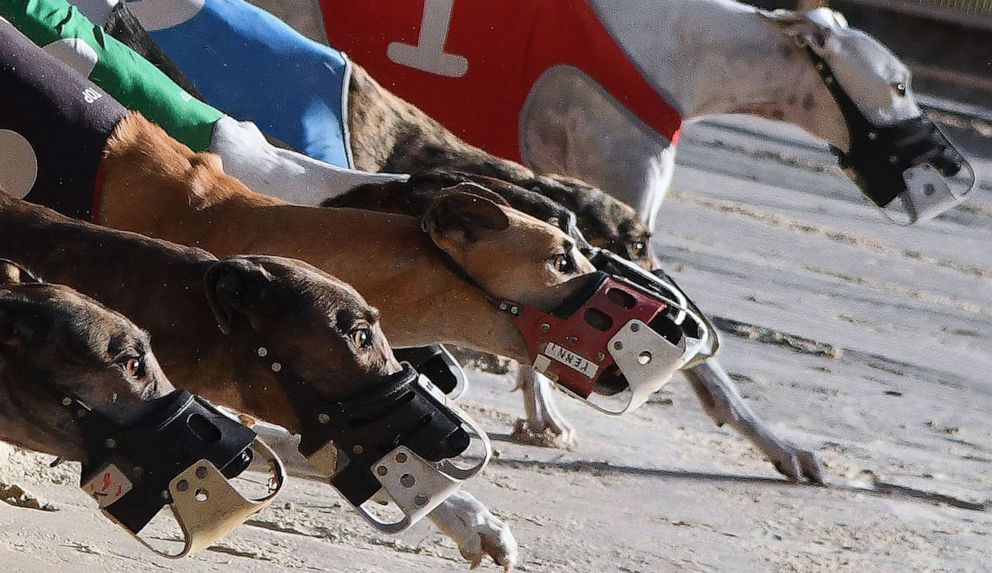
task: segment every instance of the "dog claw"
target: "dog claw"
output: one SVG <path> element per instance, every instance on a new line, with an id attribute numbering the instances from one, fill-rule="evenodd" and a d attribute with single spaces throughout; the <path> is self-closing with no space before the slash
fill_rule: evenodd
<path id="1" fill-rule="evenodd" d="M 823 470 L 821 461 L 815 452 L 800 449 L 788 443 L 775 445 L 775 451 L 767 453 L 777 471 L 787 477 L 790 482 L 795 483 L 806 480 L 814 484 L 823 484 Z"/>

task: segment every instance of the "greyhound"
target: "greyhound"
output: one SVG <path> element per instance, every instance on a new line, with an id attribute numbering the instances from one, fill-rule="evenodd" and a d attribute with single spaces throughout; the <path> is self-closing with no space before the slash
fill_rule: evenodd
<path id="1" fill-rule="evenodd" d="M 155 338 L 158 358 L 176 385 L 236 410 L 300 433 L 305 426 L 268 364 L 252 359 L 258 347 L 256 333 L 262 333 L 284 358 L 283 368 L 315 381 L 322 394 L 332 399 L 352 396 L 380 383 L 401 370 L 379 325 L 378 314 L 350 286 L 300 261 L 264 256 L 237 256 L 219 260 L 204 251 L 69 219 L 53 211 L 0 193 L 0 257 L 15 258 L 52 280 L 69 285 L 125 313 Z M 459 492 L 429 516 L 444 531 L 451 533 L 465 557 L 478 564 L 485 546 L 499 563 L 512 566 L 518 553 L 510 529 L 465 492 Z M 298 460 L 297 445 L 269 432 L 266 437 L 284 460 Z M 323 480 L 312 468 L 301 464 L 288 467 L 292 474 Z M 475 529 L 465 532 L 458 515 L 474 514 Z M 148 304 L 149 297 L 160 304 Z"/>
<path id="2" fill-rule="evenodd" d="M 150 348 L 148 334 L 120 315 L 68 287 L 44 283 L 18 263 L 0 259 L 0 438 L 24 447 L 83 462 L 81 488 L 95 498 L 103 512 L 155 552 L 167 557 L 181 557 L 209 546 L 270 503 L 286 483 L 281 463 L 255 433 L 190 393 L 173 389 Z M 178 554 L 154 547 L 138 533 L 168 504 L 183 532 L 184 546 Z M 250 459 L 260 455 L 272 464 L 274 487 L 257 501 L 245 498 L 227 483 L 247 468 Z M 192 495 L 208 487 L 214 495 L 194 500 Z"/>
<path id="3" fill-rule="evenodd" d="M 935 131 L 916 104 L 908 68 L 876 39 L 848 26 L 842 15 L 829 9 L 766 12 L 731 0 L 637 0 L 620 4 L 606 0 L 555 1 L 531 0 L 509 9 L 496 2 L 457 3 L 452 0 L 377 5 L 374 18 L 368 4 L 351 0 L 321 0 L 329 40 L 380 77 L 389 77 L 392 88 L 477 146 L 511 159 L 521 159 L 538 172 L 567 174 L 590 182 L 636 208 L 650 228 L 657 226 L 659 209 L 671 182 L 681 124 L 714 114 L 739 113 L 792 123 L 830 144 L 848 173 L 872 202 L 906 222 L 924 220 L 959 202 L 970 186 L 946 181 L 960 171 L 973 178 L 966 164 L 944 137 Z M 916 195 L 923 173 L 929 185 L 940 190 L 939 198 Z M 898 169 L 878 174 L 893 155 Z M 465 66 L 456 75 L 446 66 L 456 59 Z M 914 138 L 914 146 L 899 147 L 898 138 Z M 490 122 L 474 121 L 482 113 Z M 515 70 L 507 83 L 505 70 Z"/>
<path id="4" fill-rule="evenodd" d="M 86 462 L 89 456 L 83 435 L 70 412 L 60 405 L 61 392 L 70 391 L 96 408 L 110 410 L 125 424 L 135 422 L 147 412 L 149 401 L 165 396 L 174 389 L 163 372 L 149 346 L 148 335 L 120 314 L 65 286 L 52 284 L 24 286 L 35 281 L 23 268 L 8 261 L 0 261 L 0 390 L 1 439 L 19 446 L 61 457 Z M 135 376 L 140 365 L 142 376 Z"/>
<path id="5" fill-rule="evenodd" d="M 528 186 L 556 199 L 577 212 L 584 230 L 593 244 L 606 247 L 646 264 L 654 261 L 647 248 L 649 235 L 632 210 L 586 185 L 565 179 L 538 177 L 521 166 L 493 158 L 475 149 L 460 159 L 469 159 L 466 168 L 478 172 L 479 161 L 485 158 L 487 167 L 480 171 Z M 777 436 L 745 403 L 723 369 L 712 360 L 686 372 L 707 413 L 720 425 L 728 423 L 755 443 L 773 462 L 776 468 L 791 479 L 805 478 L 820 481 L 821 470 L 815 454 L 797 447 Z M 423 114 L 382 89 L 356 65 L 350 87 L 353 113 L 366 114 L 368 121 L 398 127 L 412 117 L 415 124 L 432 133 L 444 134 L 445 144 L 435 148 L 443 151 L 471 149 Z M 552 442 L 570 443 L 575 433 L 554 406 L 547 381 L 523 371 L 520 384 L 523 388 L 528 419 L 517 424 L 519 436 L 534 436 L 543 441 L 550 434 Z M 460 165 L 456 153 L 451 157 L 445 157 L 444 161 Z M 121 13 L 119 4 L 112 13 Z M 515 205 L 526 208 L 523 200 Z"/>

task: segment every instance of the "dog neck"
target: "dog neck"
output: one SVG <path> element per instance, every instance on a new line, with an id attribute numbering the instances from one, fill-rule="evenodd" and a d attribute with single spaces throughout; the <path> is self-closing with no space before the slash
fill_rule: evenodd
<path id="1" fill-rule="evenodd" d="M 496 309 L 484 294 L 455 275 L 445 265 L 436 248 L 414 218 L 348 209 L 321 209 L 288 205 L 276 199 L 254 193 L 235 179 L 223 173 L 219 159 L 209 154 L 196 154 L 167 136 L 162 130 L 136 115 L 123 120 L 109 141 L 104 162 L 105 182 L 100 208 L 103 224 L 207 249 L 219 257 L 249 252 L 300 258 L 350 283 L 383 313 L 383 328 L 392 345 L 410 346 L 441 342 L 458 344 L 518 359 L 527 358 L 526 344 L 509 315 Z"/>
<path id="2" fill-rule="evenodd" d="M 237 331 L 227 336 L 220 331 L 205 295 L 203 276 L 217 260 L 205 252 L 87 224 L 61 216 L 49 210 L 0 194 L 0 240 L 3 255 L 20 261 L 51 282 L 67 285 L 114 308 L 151 333 L 156 357 L 173 384 L 211 400 L 290 428 L 298 425 L 293 409 L 272 378 L 272 372 L 252 357 L 256 344 L 248 333 Z M 58 244 L 58 257 L 52 257 L 52 244 Z"/>

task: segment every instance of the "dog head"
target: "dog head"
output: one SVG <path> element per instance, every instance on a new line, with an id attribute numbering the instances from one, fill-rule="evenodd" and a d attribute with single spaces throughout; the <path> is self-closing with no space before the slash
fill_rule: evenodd
<path id="1" fill-rule="evenodd" d="M 585 278 L 596 270 L 579 251 L 575 240 L 556 227 L 514 209 L 498 195 L 481 186 L 471 183 L 463 183 L 437 193 L 422 219 L 422 225 L 436 246 L 442 250 L 452 262 L 492 298 L 514 301 L 549 310 L 555 307 L 581 287 Z"/>
<path id="2" fill-rule="evenodd" d="M 82 461 L 87 459 L 82 432 L 69 410 L 59 402 L 70 394 L 126 426 L 141 418 L 148 410 L 147 401 L 165 395 L 173 390 L 152 353 L 148 335 L 124 317 L 67 287 L 42 283 L 23 267 L 0 259 L 0 401 L 0 437 L 23 447 Z"/>
<path id="3" fill-rule="evenodd" d="M 400 369 L 379 324 L 378 311 L 372 307 L 349 285 L 301 261 L 276 256 L 231 256 L 212 265 L 204 276 L 207 297 L 221 331 L 228 333 L 250 327 L 258 339 L 283 362 L 285 368 L 297 374 L 331 398 L 344 399 L 361 392 L 367 383 L 373 383 Z"/>

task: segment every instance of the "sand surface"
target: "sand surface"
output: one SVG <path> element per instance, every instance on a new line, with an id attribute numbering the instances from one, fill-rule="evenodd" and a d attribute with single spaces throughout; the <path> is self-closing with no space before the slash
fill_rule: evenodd
<path id="1" fill-rule="evenodd" d="M 493 434 L 499 457 L 469 489 L 511 525 L 521 545 L 520 572 L 793 571 L 983 571 L 992 563 L 992 387 L 987 379 L 992 366 L 992 194 L 985 188 L 965 207 L 923 227 L 905 229 L 888 224 L 862 201 L 823 148 L 787 130 L 755 122 L 720 121 L 692 126 L 685 137 L 674 191 L 667 201 L 657 246 L 680 283 L 728 330 L 722 361 L 754 408 L 787 438 L 819 451 L 826 465 L 828 487 L 791 485 L 780 479 L 759 453 L 730 430 L 713 426 L 680 376 L 649 404 L 623 419 L 602 416 L 563 396 L 558 402 L 580 432 L 579 448 L 569 452 L 511 444 L 504 436 L 523 408 L 509 378 L 473 372 L 471 393 L 462 400 Z M 327 486 L 294 480 L 278 503 L 214 548 L 180 563 L 153 558 L 97 512 L 75 484 L 75 468 L 45 469 L 49 458 L 5 449 L 0 454 L 1 478 L 42 498 L 55 512 L 0 504 L 0 570 L 11 573 L 153 571 L 204 572 L 340 571 L 345 572 L 460 571 L 466 567 L 452 543 L 426 522 L 395 539 L 378 535 L 360 521 Z"/>

